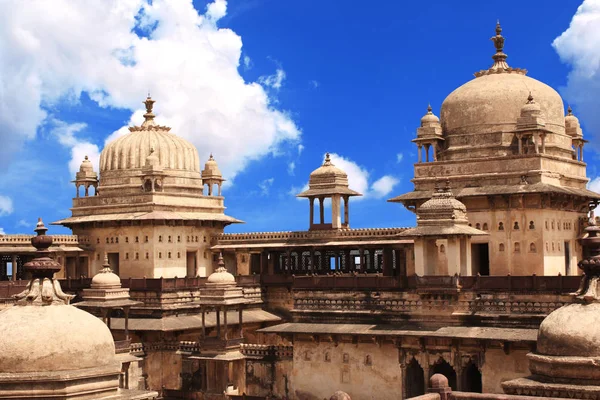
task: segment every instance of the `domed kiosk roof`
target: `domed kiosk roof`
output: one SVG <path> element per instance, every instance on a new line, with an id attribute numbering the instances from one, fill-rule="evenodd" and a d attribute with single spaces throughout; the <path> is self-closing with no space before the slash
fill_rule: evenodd
<path id="1" fill-rule="evenodd" d="M 197 149 L 188 141 L 171 133 L 169 127 L 159 125 L 154 121 L 153 106 L 155 102 L 149 96 L 144 102 L 146 108 L 145 119 L 141 126 L 129 127 L 130 133 L 110 142 L 103 150 L 100 157 L 100 175 L 106 171 L 139 169 L 143 168 L 152 148 L 155 150 L 154 155 L 159 158 L 161 166 L 167 169 L 200 172 L 199 159 Z"/>
<path id="2" fill-rule="evenodd" d="M 297 197 L 303 197 L 330 196 L 335 194 L 351 196 L 361 196 L 363 195 L 349 188 L 348 178 L 347 173 L 334 165 L 331 161 L 330 154 L 326 153 L 324 162 L 320 167 L 311 172 L 309 180 L 309 189 L 297 195 Z"/>

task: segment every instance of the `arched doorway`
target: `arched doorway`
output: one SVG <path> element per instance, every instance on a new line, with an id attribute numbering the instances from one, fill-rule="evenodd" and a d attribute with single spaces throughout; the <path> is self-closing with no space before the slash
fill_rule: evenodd
<path id="1" fill-rule="evenodd" d="M 406 393 L 406 398 L 410 398 L 418 396 L 425 394 L 425 382 L 424 371 L 416 359 L 412 357 L 411 361 L 407 364 L 406 369 L 405 385 Z"/>
<path id="2" fill-rule="evenodd" d="M 439 361 L 434 364 L 430 370 L 430 377 L 437 373 L 444 375 L 448 380 L 448 382 L 452 390 L 457 390 L 457 378 L 456 373 L 452 366 L 442 358 L 440 358 Z"/>
<path id="3" fill-rule="evenodd" d="M 482 376 L 476 364 L 470 361 L 467 365 L 463 370 L 462 379 L 462 391 L 469 392 L 482 393 Z"/>

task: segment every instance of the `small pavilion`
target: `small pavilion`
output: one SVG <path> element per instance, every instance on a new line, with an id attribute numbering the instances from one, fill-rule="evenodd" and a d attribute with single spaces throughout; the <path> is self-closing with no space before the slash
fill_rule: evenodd
<path id="1" fill-rule="evenodd" d="M 309 230 L 336 229 L 349 228 L 349 197 L 363 195 L 349 188 L 348 177 L 344 171 L 336 167 L 331 161 L 329 152 L 326 155 L 323 165 L 315 170 L 310 174 L 308 190 L 302 192 L 296 196 L 309 198 L 310 206 L 310 221 Z M 327 198 L 331 198 L 331 204 L 332 214 L 331 223 L 325 223 L 324 208 L 324 203 Z M 314 223 L 314 203 L 315 199 L 319 199 L 319 223 Z M 344 218 L 342 223 L 342 214 L 341 210 L 342 204 L 342 199 L 344 206 Z"/>

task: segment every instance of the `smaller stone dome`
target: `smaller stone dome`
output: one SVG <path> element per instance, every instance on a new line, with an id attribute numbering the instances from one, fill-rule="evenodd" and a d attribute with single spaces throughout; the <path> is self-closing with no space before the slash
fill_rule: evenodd
<path id="1" fill-rule="evenodd" d="M 446 188 L 440 189 L 432 195 L 432 197 L 421 205 L 417 210 L 417 214 L 419 219 L 419 225 L 427 221 L 434 221 L 438 222 L 442 220 L 467 223 L 467 218 L 466 214 L 467 210 L 465 205 L 454 197 L 447 184 Z"/>
<path id="2" fill-rule="evenodd" d="M 570 136 L 574 138 L 583 138 L 582 128 L 581 130 L 579 119 L 572 113 L 572 109 L 569 105 L 567 112 L 567 116 L 565 116 L 565 121 L 566 133 Z"/>
<path id="3" fill-rule="evenodd" d="M 336 391 L 330 398 L 329 400 L 351 400 L 351 398 L 346 392 L 340 391 Z"/>
<path id="4" fill-rule="evenodd" d="M 80 166 L 80 170 L 79 171 L 83 173 L 93 173 L 93 166 L 87 155 L 84 158 L 84 159 Z"/>
<path id="5" fill-rule="evenodd" d="M 150 154 L 146 157 L 146 161 L 145 166 L 148 167 L 156 167 L 160 166 L 160 162 L 159 158 L 156 155 L 153 148 L 150 149 Z"/>
<path id="6" fill-rule="evenodd" d="M 440 122 L 439 118 L 435 115 L 433 114 L 431 105 L 428 105 L 427 112 L 421 119 L 421 127 L 423 127 L 427 126 L 431 124 L 439 123 Z"/>
<path id="7" fill-rule="evenodd" d="M 449 383 L 447 377 L 444 375 L 439 373 L 435 373 L 430 379 L 430 387 L 433 389 L 443 389 L 449 387 Z"/>
<path id="8" fill-rule="evenodd" d="M 314 197 L 318 196 L 329 197 L 333 195 L 362 196 L 361 194 L 349 188 L 348 177 L 346 172 L 334 165 L 331 161 L 330 154 L 326 152 L 324 163 L 318 168 L 311 172 L 309 179 L 309 189 L 297 195 L 297 197 Z"/>
<path id="9" fill-rule="evenodd" d="M 205 164 L 204 170 L 202 172 L 202 179 L 222 180 L 222 174 L 212 154 L 211 153 L 208 160 Z"/>
<path id="10" fill-rule="evenodd" d="M 91 287 L 95 289 L 104 288 L 121 288 L 121 281 L 118 275 L 115 274 L 110 267 L 106 253 L 105 255 L 103 267 L 92 279 L 91 283 Z"/>
<path id="11" fill-rule="evenodd" d="M 527 116 L 536 116 L 541 114 L 541 108 L 539 104 L 535 102 L 531 93 L 530 91 L 527 101 L 523 107 L 521 109 L 521 115 L 522 117 Z"/>
<path id="12" fill-rule="evenodd" d="M 218 266 L 217 270 L 210 275 L 207 280 L 207 283 L 216 284 L 226 284 L 230 285 L 231 284 L 235 285 L 236 281 L 234 276 L 226 270 L 223 258 L 221 252 L 219 255 Z"/>

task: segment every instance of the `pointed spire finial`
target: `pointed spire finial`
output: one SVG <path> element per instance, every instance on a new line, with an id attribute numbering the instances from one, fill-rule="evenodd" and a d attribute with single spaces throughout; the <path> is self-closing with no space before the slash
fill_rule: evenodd
<path id="1" fill-rule="evenodd" d="M 148 93 L 148 97 L 147 98 L 143 103 L 144 104 L 146 108 L 146 112 L 144 115 L 145 120 L 142 124 L 142 126 L 154 125 L 154 121 L 153 120 L 155 116 L 153 113 L 153 104 L 156 102 L 150 97 L 150 93 Z"/>
<path id="2" fill-rule="evenodd" d="M 323 164 L 323 166 L 332 165 L 330 157 L 330 153 L 328 151 L 325 156 L 325 160 Z"/>
<path id="3" fill-rule="evenodd" d="M 567 108 L 568 116 L 572 116 L 573 115 L 572 113 L 572 109 L 570 105 L 568 105 L 568 110 Z"/>
<path id="4" fill-rule="evenodd" d="M 88 161 L 86 160 L 88 160 L 88 156 L 86 155 L 85 154 L 84 160 Z"/>
<path id="5" fill-rule="evenodd" d="M 431 103 L 428 103 L 427 112 L 428 114 L 432 114 L 432 108 L 430 104 Z"/>
<path id="6" fill-rule="evenodd" d="M 212 152 L 211 152 L 209 157 L 209 161 L 214 161 L 214 158 Z"/>

